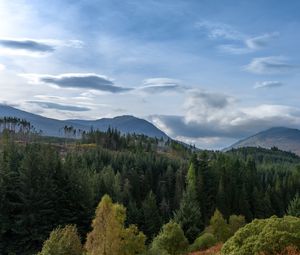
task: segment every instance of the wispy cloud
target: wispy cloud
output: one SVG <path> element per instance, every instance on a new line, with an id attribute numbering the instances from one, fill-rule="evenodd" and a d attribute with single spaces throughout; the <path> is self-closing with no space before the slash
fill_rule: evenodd
<path id="1" fill-rule="evenodd" d="M 35 104 L 43 108 L 48 109 L 54 109 L 66 111 L 70 111 L 79 112 L 92 110 L 90 108 L 82 106 L 77 106 L 61 104 L 52 102 L 42 101 L 28 101 L 28 103 Z"/>
<path id="2" fill-rule="evenodd" d="M 218 47 L 221 51 L 229 53 L 238 55 L 241 54 L 245 54 L 257 51 L 262 49 L 268 46 L 271 40 L 279 36 L 279 33 L 275 32 L 273 33 L 268 33 L 263 35 L 251 37 L 246 37 L 238 42 L 234 44 L 223 44 L 218 46 Z"/>
<path id="3" fill-rule="evenodd" d="M 130 88 L 115 86 L 113 80 L 105 76 L 92 73 L 66 73 L 68 74 L 54 75 L 50 75 L 28 74 L 22 74 L 20 75 L 28 79 L 30 83 L 38 84 L 43 83 L 53 85 L 62 88 L 89 89 L 94 90 L 113 93 L 119 93 L 126 92 L 132 89 Z"/>
<path id="4" fill-rule="evenodd" d="M 245 70 L 246 70 L 253 73 L 262 74 L 281 74 L 288 73 L 297 69 L 297 66 L 287 63 L 287 59 L 283 57 L 277 56 L 271 56 L 267 57 L 255 58 L 246 66 L 245 65 Z"/>
<path id="5" fill-rule="evenodd" d="M 19 38 L 0 38 L 0 52 L 5 55 L 19 55 L 35 57 L 46 56 L 52 53 L 56 50 L 61 47 L 66 47 L 79 48 L 83 47 L 83 42 L 78 40 L 65 40 L 67 41 L 59 40 L 47 39 L 39 40 L 35 39 Z"/>
<path id="6" fill-rule="evenodd" d="M 5 65 L 4 65 L 0 63 L 0 71 L 2 71 L 6 69 Z"/>
<path id="7" fill-rule="evenodd" d="M 268 46 L 269 42 L 273 39 L 279 36 L 279 33 L 277 32 L 273 32 L 275 33 L 269 33 L 262 35 L 254 37 L 253 37 L 246 39 L 245 43 L 249 49 L 251 49 L 255 50 L 263 48 L 267 46 Z"/>
<path id="8" fill-rule="evenodd" d="M 268 46 L 269 42 L 273 39 L 279 36 L 279 32 L 267 33 L 262 35 L 256 36 L 251 36 L 240 32 L 232 26 L 224 23 L 219 23 L 207 21 L 196 22 L 196 28 L 197 28 L 205 32 L 208 38 L 216 40 L 221 40 L 222 42 L 217 48 L 222 51 L 232 54 L 245 54 L 253 52 L 261 49 Z"/>
<path id="9" fill-rule="evenodd" d="M 257 82 L 254 86 L 255 89 L 266 88 L 275 88 L 280 87 L 284 85 L 282 82 L 278 81 L 264 81 L 260 82 Z"/>
<path id="10" fill-rule="evenodd" d="M 245 36 L 241 33 L 231 26 L 227 24 L 217 22 L 205 21 L 201 21 L 196 23 L 196 28 L 203 31 L 207 34 L 209 38 L 214 39 L 218 39 L 237 40 L 242 40 Z"/>

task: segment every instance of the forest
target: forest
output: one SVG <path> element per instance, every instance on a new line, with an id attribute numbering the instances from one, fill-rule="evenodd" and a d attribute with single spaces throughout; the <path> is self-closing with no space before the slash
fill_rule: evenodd
<path id="1" fill-rule="evenodd" d="M 93 255 L 110 254 L 183 254 L 208 248 L 219 243 L 225 243 L 222 249 L 222 254 L 255 254 L 261 252 L 268 254 L 279 254 L 285 249 L 300 249 L 300 199 L 298 195 L 300 187 L 300 158 L 294 154 L 276 149 L 249 148 L 237 149 L 226 152 L 212 151 L 204 151 L 170 140 L 157 139 L 139 135 L 123 135 L 113 128 L 106 132 L 92 131 L 84 134 L 80 140 L 66 138 L 56 139 L 23 132 L 4 129 L 0 138 L 0 254 L 48 255 L 53 254 L 89 254 Z M 254 241 L 249 232 L 257 236 L 270 225 L 275 229 L 289 226 L 287 239 L 274 235 L 274 244 L 271 248 L 267 241 L 263 239 L 267 234 Z M 239 247 L 241 238 L 249 239 L 249 243 L 243 242 L 244 247 Z M 248 247 L 256 247 L 254 251 Z"/>

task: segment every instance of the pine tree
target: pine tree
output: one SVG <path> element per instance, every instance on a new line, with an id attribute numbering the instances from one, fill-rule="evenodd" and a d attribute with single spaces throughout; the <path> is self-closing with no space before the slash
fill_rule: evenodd
<path id="1" fill-rule="evenodd" d="M 161 220 L 162 221 L 160 216 L 159 211 L 154 193 L 151 190 L 142 204 L 143 218 L 143 231 L 149 239 L 151 239 L 159 232 L 161 224 Z"/>
<path id="2" fill-rule="evenodd" d="M 180 208 L 176 211 L 175 216 L 175 221 L 180 224 L 186 236 L 190 242 L 193 242 L 203 228 L 203 225 L 200 208 L 198 204 L 196 190 L 196 176 L 195 169 L 193 163 L 192 163 L 189 168 L 186 180 L 187 186 L 180 204 Z"/>

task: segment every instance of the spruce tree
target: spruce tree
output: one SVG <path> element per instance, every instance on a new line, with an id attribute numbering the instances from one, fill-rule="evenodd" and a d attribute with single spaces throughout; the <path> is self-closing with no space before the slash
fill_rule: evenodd
<path id="1" fill-rule="evenodd" d="M 203 225 L 200 208 L 198 204 L 196 190 L 196 177 L 195 168 L 192 162 L 188 171 L 186 179 L 187 186 L 182 198 L 179 209 L 175 213 L 175 221 L 180 224 L 186 236 L 190 242 L 193 242 L 197 237 L 203 228 Z"/>
<path id="2" fill-rule="evenodd" d="M 149 239 L 151 239 L 159 232 L 161 225 L 162 220 L 160 216 L 159 211 L 157 204 L 156 198 L 153 192 L 151 190 L 142 204 L 143 218 L 143 228 L 142 226 L 143 231 Z"/>

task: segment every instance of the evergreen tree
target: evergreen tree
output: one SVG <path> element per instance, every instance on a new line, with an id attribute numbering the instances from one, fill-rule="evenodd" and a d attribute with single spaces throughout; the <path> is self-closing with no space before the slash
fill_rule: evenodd
<path id="1" fill-rule="evenodd" d="M 180 208 L 176 211 L 175 216 L 175 221 L 180 224 L 186 236 L 190 242 L 194 241 L 203 228 L 203 225 L 200 208 L 198 204 L 196 192 L 196 178 L 195 169 L 193 164 L 191 164 L 188 172 L 186 181 L 187 185 L 186 190 L 183 195 L 183 197 L 180 203 Z"/>
<path id="2" fill-rule="evenodd" d="M 143 218 L 143 228 L 142 226 L 143 231 L 149 239 L 151 239 L 159 232 L 161 224 L 161 219 L 157 205 L 156 198 L 153 192 L 151 190 L 142 204 Z"/>
<path id="3" fill-rule="evenodd" d="M 287 214 L 292 216 L 299 217 L 300 217 L 300 197 L 298 193 L 297 193 L 293 200 L 291 201 L 287 210 Z"/>

